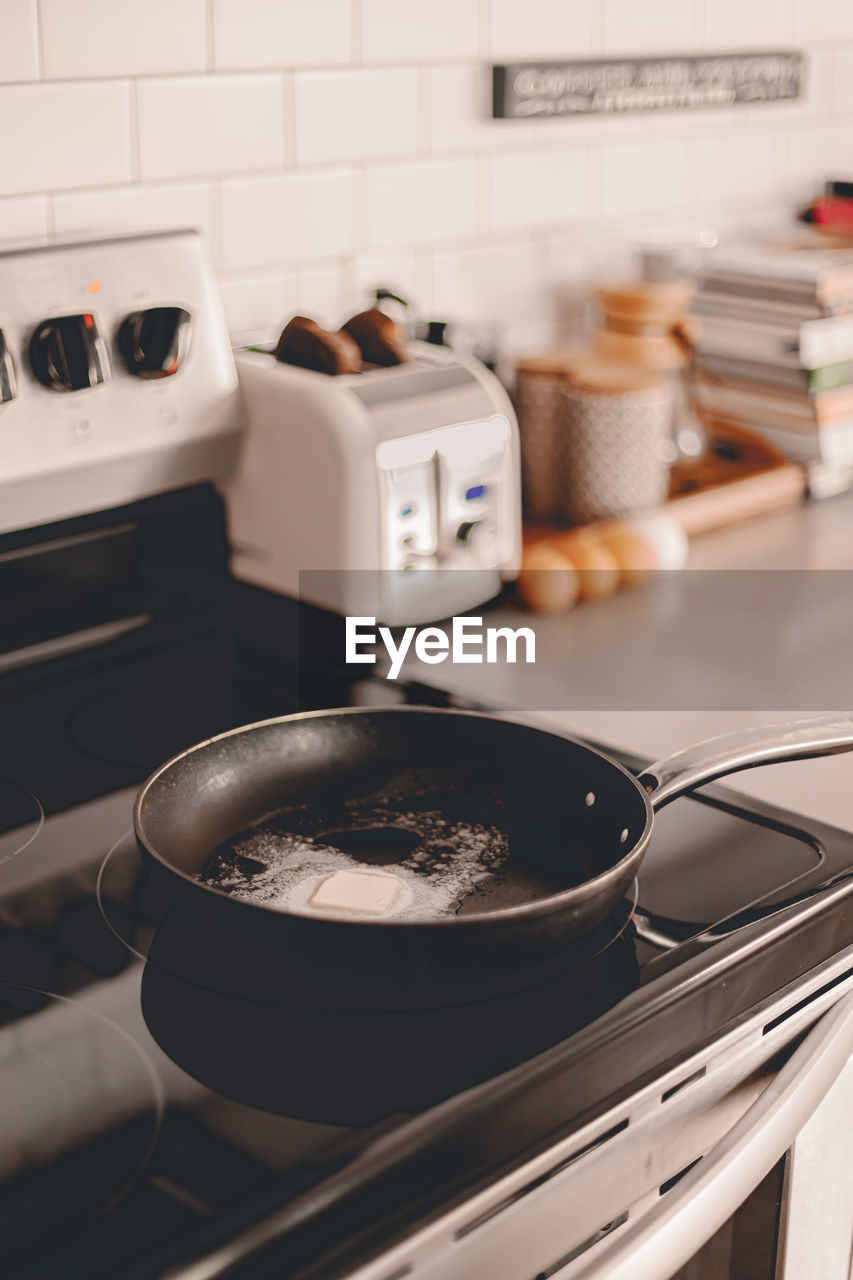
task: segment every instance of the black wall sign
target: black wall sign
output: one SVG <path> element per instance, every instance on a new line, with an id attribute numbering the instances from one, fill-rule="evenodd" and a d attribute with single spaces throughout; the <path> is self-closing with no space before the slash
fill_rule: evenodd
<path id="1" fill-rule="evenodd" d="M 697 56 L 523 63 L 493 65 L 493 117 L 510 119 L 688 109 L 796 99 L 800 94 L 803 76 L 804 54 L 789 51 Z"/>

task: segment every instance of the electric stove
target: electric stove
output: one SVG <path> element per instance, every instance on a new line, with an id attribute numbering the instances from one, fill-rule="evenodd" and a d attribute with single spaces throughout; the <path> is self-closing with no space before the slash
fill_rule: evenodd
<path id="1" fill-rule="evenodd" d="M 663 1200 L 720 1136 L 708 1120 L 788 1056 L 795 1040 L 853 985 L 853 838 L 815 822 L 739 800 L 719 786 L 676 802 L 659 816 L 639 882 L 609 920 L 586 939 L 481 1000 L 385 1014 L 265 1005 L 183 978 L 168 964 L 170 921 L 147 882 L 130 833 L 132 799 L 144 777 L 173 753 L 227 728 L 280 714 L 358 702 L 364 669 L 343 666 L 342 620 L 232 579 L 220 485 L 232 462 L 237 435 L 236 376 L 218 301 L 196 236 L 170 233 L 0 255 L 2 365 L 0 511 L 0 1271 L 8 1280 L 211 1280 L 215 1277 L 392 1280 L 457 1276 L 525 1280 L 582 1265 L 650 1201 Z M 442 691 L 408 685 L 409 701 L 443 701 Z"/>
<path id="2" fill-rule="evenodd" d="M 209 487 L 200 486 L 25 535 L 7 535 L 0 546 L 0 586 L 23 602 L 0 674 L 0 1125 L 0 1267 L 10 1279 L 345 1275 L 552 1146 L 771 1006 L 777 1026 L 850 976 L 838 963 L 853 938 L 853 837 L 741 799 L 716 786 L 674 803 L 656 818 L 654 839 L 631 895 L 590 939 L 522 975 L 512 989 L 448 1008 L 378 1014 L 264 1006 L 188 982 L 159 961 L 156 940 L 164 924 L 130 833 L 131 803 L 140 781 L 169 754 L 224 728 L 296 709 L 311 690 L 313 705 L 338 705 L 348 698 L 346 680 L 278 604 L 230 580 L 220 502 Z M 78 613 L 75 641 L 48 639 L 71 568 L 79 585 L 60 602 Z"/>

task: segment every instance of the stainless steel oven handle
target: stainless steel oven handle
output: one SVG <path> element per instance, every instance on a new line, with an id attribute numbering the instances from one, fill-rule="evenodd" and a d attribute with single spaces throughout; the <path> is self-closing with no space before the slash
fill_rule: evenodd
<path id="1" fill-rule="evenodd" d="M 622 1233 L 580 1271 L 573 1274 L 572 1280 L 669 1280 L 732 1215 L 791 1145 L 853 1055 L 853 994 L 841 1000 L 819 1020 L 774 1079 L 725 1137 L 648 1213 Z"/>
<path id="2" fill-rule="evenodd" d="M 638 779 L 649 793 L 653 808 L 658 809 L 692 788 L 737 771 L 766 764 L 839 753 L 853 750 L 853 713 L 843 712 L 774 723 L 723 734 L 677 752 L 650 766 Z"/>

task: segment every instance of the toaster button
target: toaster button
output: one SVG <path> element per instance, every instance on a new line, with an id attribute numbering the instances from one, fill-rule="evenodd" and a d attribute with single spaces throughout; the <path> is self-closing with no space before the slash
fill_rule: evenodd
<path id="1" fill-rule="evenodd" d="M 480 520 L 462 522 L 458 527 L 456 533 L 457 541 L 464 544 L 469 544 L 476 529 L 482 524 Z"/>

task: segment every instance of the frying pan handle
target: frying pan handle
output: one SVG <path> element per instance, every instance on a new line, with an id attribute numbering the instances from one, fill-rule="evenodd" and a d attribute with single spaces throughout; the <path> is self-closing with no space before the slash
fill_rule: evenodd
<path id="1" fill-rule="evenodd" d="M 853 713 L 845 712 L 802 719 L 731 732 L 679 751 L 654 764 L 640 776 L 639 781 L 649 794 L 653 808 L 658 809 L 685 792 L 727 774 L 765 764 L 839 753 L 853 750 Z"/>

